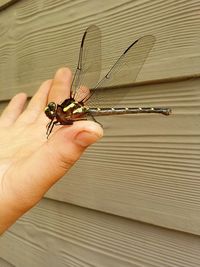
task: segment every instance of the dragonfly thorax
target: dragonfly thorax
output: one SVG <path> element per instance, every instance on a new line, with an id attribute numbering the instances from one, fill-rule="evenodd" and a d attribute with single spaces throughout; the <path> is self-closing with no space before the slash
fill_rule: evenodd
<path id="1" fill-rule="evenodd" d="M 59 111 L 58 110 L 59 114 L 61 111 L 65 117 L 65 118 L 70 119 L 76 119 L 80 117 L 83 117 L 87 109 L 83 104 L 83 103 L 75 101 L 73 98 L 69 98 L 71 99 L 67 99 L 58 107 Z"/>
<path id="2" fill-rule="evenodd" d="M 47 105 L 45 109 L 45 113 L 48 118 L 52 120 L 54 120 L 54 119 L 61 124 L 65 124 L 68 122 L 72 121 L 85 117 L 87 112 L 88 108 L 86 108 L 82 102 L 78 102 L 76 101 L 72 98 L 68 98 L 61 104 L 57 104 L 53 102 L 51 102 Z"/>

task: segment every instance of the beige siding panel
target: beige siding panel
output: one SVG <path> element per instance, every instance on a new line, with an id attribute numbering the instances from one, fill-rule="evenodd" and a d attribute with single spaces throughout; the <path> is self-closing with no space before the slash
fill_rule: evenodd
<path id="1" fill-rule="evenodd" d="M 0 258 L 0 266 L 3 267 L 15 267 L 15 266 L 11 264 L 7 261 L 3 260 L 5 259 Z M 1 242 L 1 241 L 0 240 L 0 242 Z"/>
<path id="2" fill-rule="evenodd" d="M 200 92 L 199 85 L 200 79 L 191 79 L 187 81 L 171 82 L 167 83 L 136 86 L 124 100 L 121 106 L 168 106 L 172 108 L 172 115 L 168 116 L 158 115 L 134 115 L 110 117 L 98 119 L 104 126 L 105 136 L 101 141 L 90 148 L 73 168 L 69 174 L 59 182 L 47 193 L 47 197 L 106 212 L 162 226 L 193 233 L 200 234 L 200 115 Z M 122 88 L 114 91 L 106 89 L 107 95 L 112 94 L 114 101 L 120 98 Z"/>
<path id="3" fill-rule="evenodd" d="M 0 256 L 8 260 L 17 267 L 27 266 L 28 267 L 85 267 L 93 266 L 104 267 L 173 267 L 197 267 L 200 263 L 200 238 L 196 236 L 179 232 L 168 230 L 110 215 L 89 210 L 66 204 L 48 200 L 42 200 L 42 202 L 16 223 L 0 240 Z"/>
<path id="4" fill-rule="evenodd" d="M 138 78 L 138 81 L 153 80 L 199 74 L 200 70 L 200 53 L 199 47 L 200 41 L 199 28 L 200 24 L 199 7 L 200 7 L 199 0 L 183 1 L 178 1 L 170 0 L 166 1 L 160 0 L 153 1 L 147 0 L 142 1 L 114 0 L 93 1 L 89 0 L 64 1 L 52 0 L 36 0 L 32 1 L 22 0 L 1 12 L 0 17 L 0 32 L 1 36 L 0 53 L 0 100 L 7 99 L 17 92 L 24 90 L 31 96 L 39 84 L 45 79 L 50 78 L 58 67 L 65 65 L 75 67 L 78 56 L 80 41 L 84 31 L 89 25 L 94 24 L 100 25 L 103 35 L 102 47 L 103 51 L 103 69 L 106 70 L 129 44 L 139 37 L 146 34 L 153 34 L 157 38 L 157 42 L 150 55 L 141 73 Z"/>
<path id="5" fill-rule="evenodd" d="M 10 6 L 20 0 L 0 0 L 0 11 Z"/>

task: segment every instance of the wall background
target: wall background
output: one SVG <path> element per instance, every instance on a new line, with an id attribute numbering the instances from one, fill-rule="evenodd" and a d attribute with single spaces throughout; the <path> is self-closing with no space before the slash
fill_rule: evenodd
<path id="1" fill-rule="evenodd" d="M 157 115 L 121 116 L 100 119 L 105 128 L 105 137 L 98 143 L 92 146 L 71 172 L 50 190 L 41 202 L 14 225 L 0 240 L 0 266 L 38 267 L 45 266 L 146 266 L 177 266 L 195 267 L 200 264 L 199 250 L 200 246 L 200 164 L 200 88 L 200 37 L 199 30 L 200 22 L 199 1 L 149 0 L 130 1 L 126 0 L 109 0 L 105 1 L 85 0 L 66 1 L 50 0 L 34 0 L 1 1 L 0 24 L 0 110 L 16 92 L 26 91 L 31 97 L 41 82 L 51 77 L 58 67 L 65 66 L 75 68 L 78 57 L 79 47 L 84 30 L 91 24 L 97 24 L 102 32 L 103 71 L 106 71 L 125 48 L 136 39 L 146 34 L 153 34 L 157 40 L 142 70 L 132 91 L 124 100 L 124 106 L 170 106 L 174 112 L 169 118 Z M 119 99 L 121 89 L 114 91 L 110 89 L 106 91 L 115 100 Z"/>

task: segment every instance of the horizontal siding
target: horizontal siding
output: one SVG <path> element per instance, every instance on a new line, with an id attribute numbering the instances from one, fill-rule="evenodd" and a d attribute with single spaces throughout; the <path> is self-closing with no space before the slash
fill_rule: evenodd
<path id="1" fill-rule="evenodd" d="M 4 100 L 9 98 L 18 91 L 25 90 L 31 96 L 40 82 L 51 77 L 57 68 L 61 66 L 66 65 L 74 68 L 78 57 L 79 45 L 84 31 L 90 24 L 97 24 L 101 28 L 103 37 L 102 45 L 103 53 L 103 70 L 107 69 L 127 46 L 137 38 L 147 34 L 152 34 L 156 36 L 157 41 L 143 69 L 138 78 L 138 81 L 154 80 L 189 75 L 199 74 L 200 70 L 199 33 L 200 16 L 199 15 L 199 0 L 183 1 L 162 1 L 164 0 L 151 1 L 147 0 L 143 1 L 114 0 L 100 1 L 83 0 L 69 1 L 38 0 L 32 1 L 22 0 L 2 12 L 0 18 L 0 32 L 1 36 L 0 53 L 0 89 L 0 99 Z"/>
<path id="2" fill-rule="evenodd" d="M 5 8 L 10 7 L 10 6 L 20 0 L 0 0 L 0 11 L 4 10 Z"/>
<path id="3" fill-rule="evenodd" d="M 149 266 L 158 267 L 195 267 L 199 266 L 200 258 L 200 238 L 196 236 L 179 232 L 168 230 L 106 214 L 93 211 L 54 201 L 46 200 L 42 200 L 40 204 L 29 212 L 12 227 L 0 240 L 0 257 L 7 259 L 17 267 L 25 266 L 30 267 L 56 267 L 87 267 L 91 266 L 106 267 L 151 267 Z"/>
<path id="4" fill-rule="evenodd" d="M 107 70 L 124 49 L 135 39 L 146 34 L 153 34 L 157 41 L 138 77 L 137 83 L 121 102 L 122 106 L 167 106 L 172 108 L 173 114 L 168 117 L 156 115 L 121 116 L 99 119 L 104 126 L 105 136 L 101 141 L 90 148 L 73 168 L 70 173 L 52 188 L 41 202 L 14 225 L 0 240 L 0 265 L 21 267 L 86 266 L 161 267 L 194 267 L 199 266 L 200 232 L 200 190 L 199 186 L 200 132 L 200 100 L 199 77 L 200 69 L 199 0 L 183 1 L 146 0 L 142 1 L 114 0 L 100 1 L 82 0 L 70 1 L 48 0 L 21 0 L 0 12 L 0 32 L 1 36 L 0 53 L 0 111 L 5 106 L 10 98 L 19 91 L 26 91 L 29 96 L 33 95 L 38 86 L 43 80 L 51 78 L 57 68 L 66 65 L 74 69 L 78 57 L 79 45 L 84 31 L 90 24 L 97 24 L 102 31 L 103 71 Z M 110 98 L 117 103 L 126 88 L 112 90 L 107 89 L 102 104 L 111 106 Z"/>
<path id="5" fill-rule="evenodd" d="M 0 259 L 0 266 L 3 267 L 15 267 L 15 265 L 13 265 L 7 261 L 1 258 Z M 0 242 L 1 244 L 1 240 Z M 8 258 L 8 260 L 9 260 L 9 259 Z"/>

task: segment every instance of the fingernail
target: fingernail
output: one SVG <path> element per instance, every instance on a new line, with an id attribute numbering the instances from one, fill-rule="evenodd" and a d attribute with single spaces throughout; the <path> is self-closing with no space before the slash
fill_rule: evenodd
<path id="1" fill-rule="evenodd" d="M 75 142 L 79 145 L 85 147 L 86 147 L 97 141 L 97 140 L 101 138 L 101 136 L 93 132 L 85 131 L 81 131 L 83 132 L 78 133 L 75 138 Z"/>

